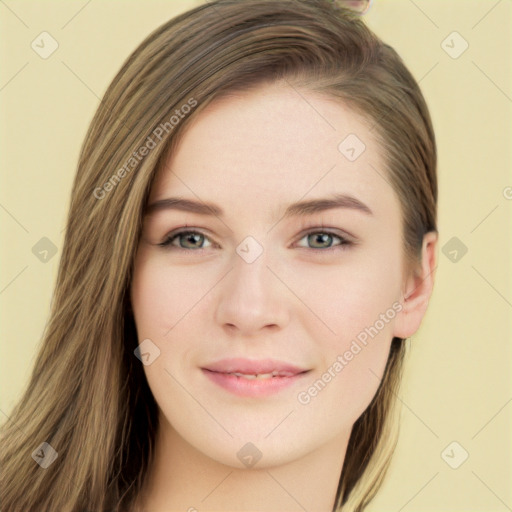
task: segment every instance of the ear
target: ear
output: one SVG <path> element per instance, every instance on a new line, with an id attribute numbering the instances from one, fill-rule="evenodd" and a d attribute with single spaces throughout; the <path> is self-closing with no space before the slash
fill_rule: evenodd
<path id="1" fill-rule="evenodd" d="M 435 274 L 435 270 L 437 265 L 437 254 L 438 232 L 430 232 L 424 235 L 422 247 L 421 265 L 419 269 L 406 278 L 405 285 L 400 302 L 403 308 L 396 317 L 393 334 L 393 336 L 405 339 L 413 335 L 418 329 L 425 314 L 433 288 Z"/>

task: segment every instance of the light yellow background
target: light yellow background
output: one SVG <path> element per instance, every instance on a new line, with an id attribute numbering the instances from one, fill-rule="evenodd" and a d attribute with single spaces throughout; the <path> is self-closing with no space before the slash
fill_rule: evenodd
<path id="1" fill-rule="evenodd" d="M 459 0 L 377 0 L 365 17 L 372 30 L 396 49 L 421 85 L 432 115 L 439 149 L 439 212 L 440 246 L 435 291 L 422 327 L 410 340 L 412 346 L 399 399 L 403 402 L 401 437 L 384 487 L 367 511 L 417 512 L 440 511 L 500 512 L 512 509 L 511 483 L 511 341 L 512 325 L 511 232 L 512 186 L 511 163 L 511 61 L 511 1 Z M 0 298 L 2 336 L 0 421 L 6 420 L 28 379 L 48 313 L 59 261 L 69 197 L 81 143 L 100 99 L 124 60 L 151 31 L 180 12 L 200 4 L 201 0 L 89 1 L 4 1 L 0 2 L 1 56 L 0 95 L 1 117 L 1 177 L 0 210 L 2 249 L 1 253 Z M 60 47 L 47 59 L 42 59 L 31 49 L 31 42 L 44 30 L 57 40 Z M 458 469 L 451 469 L 441 455 L 454 440 L 470 455 Z M 456 60 L 445 52 L 441 43 L 455 30 L 470 46 Z M 57 245 L 58 253 L 45 264 L 35 257 L 31 248 L 44 236 Z M 454 263 L 440 250 L 454 236 L 469 250 Z M 462 40 L 450 35 L 445 45 L 461 48 Z M 448 452 L 452 461 L 460 456 L 460 447 Z"/>

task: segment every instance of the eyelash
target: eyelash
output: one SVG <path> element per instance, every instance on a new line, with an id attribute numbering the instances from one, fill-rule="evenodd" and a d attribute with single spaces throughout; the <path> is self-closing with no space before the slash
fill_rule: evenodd
<path id="1" fill-rule="evenodd" d="M 329 252 L 339 250 L 344 250 L 355 244 L 351 240 L 333 232 L 322 228 L 315 228 L 303 233 L 299 241 L 308 236 L 314 234 L 326 234 L 339 239 L 340 243 L 331 247 L 323 248 L 317 248 L 301 247 L 299 248 L 312 250 L 318 252 Z M 157 245 L 166 249 L 167 250 L 172 250 L 200 252 L 205 251 L 207 248 L 189 249 L 171 245 L 173 241 L 181 236 L 194 234 L 198 234 L 203 236 L 214 244 L 206 234 L 198 230 L 186 229 L 182 229 L 181 231 L 177 231 L 170 234 L 163 241 Z"/>

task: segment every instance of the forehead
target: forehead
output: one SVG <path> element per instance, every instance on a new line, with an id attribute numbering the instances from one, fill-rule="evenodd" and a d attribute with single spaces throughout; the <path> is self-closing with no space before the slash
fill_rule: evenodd
<path id="1" fill-rule="evenodd" d="M 259 216 L 264 210 L 274 219 L 281 205 L 307 198 L 323 197 L 333 193 L 345 193 L 356 197 L 378 211 L 396 205 L 396 198 L 385 176 L 381 151 L 365 119 L 351 110 L 340 101 L 313 92 L 273 83 L 248 92 L 238 92 L 215 100 L 197 114 L 183 135 L 177 148 L 157 174 L 151 190 L 150 202 L 165 198 L 171 194 L 229 205 L 255 210 L 259 206 Z"/>

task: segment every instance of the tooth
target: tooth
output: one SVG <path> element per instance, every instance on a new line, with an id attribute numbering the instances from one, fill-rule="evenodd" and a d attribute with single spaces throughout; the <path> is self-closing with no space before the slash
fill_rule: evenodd
<path id="1" fill-rule="evenodd" d="M 257 377 L 259 379 L 263 379 L 272 378 L 273 374 L 272 373 L 269 373 L 265 374 L 258 374 Z"/>
<path id="2" fill-rule="evenodd" d="M 239 377 L 246 378 L 250 380 L 256 379 L 258 377 L 255 375 L 250 375 L 239 373 L 231 373 Z"/>
<path id="3" fill-rule="evenodd" d="M 279 372 L 272 372 L 274 373 L 260 374 L 255 374 L 257 375 L 252 374 L 232 373 L 231 374 L 236 376 L 250 380 L 254 380 L 257 379 L 261 380 L 271 378 L 279 374 L 277 373 Z"/>

